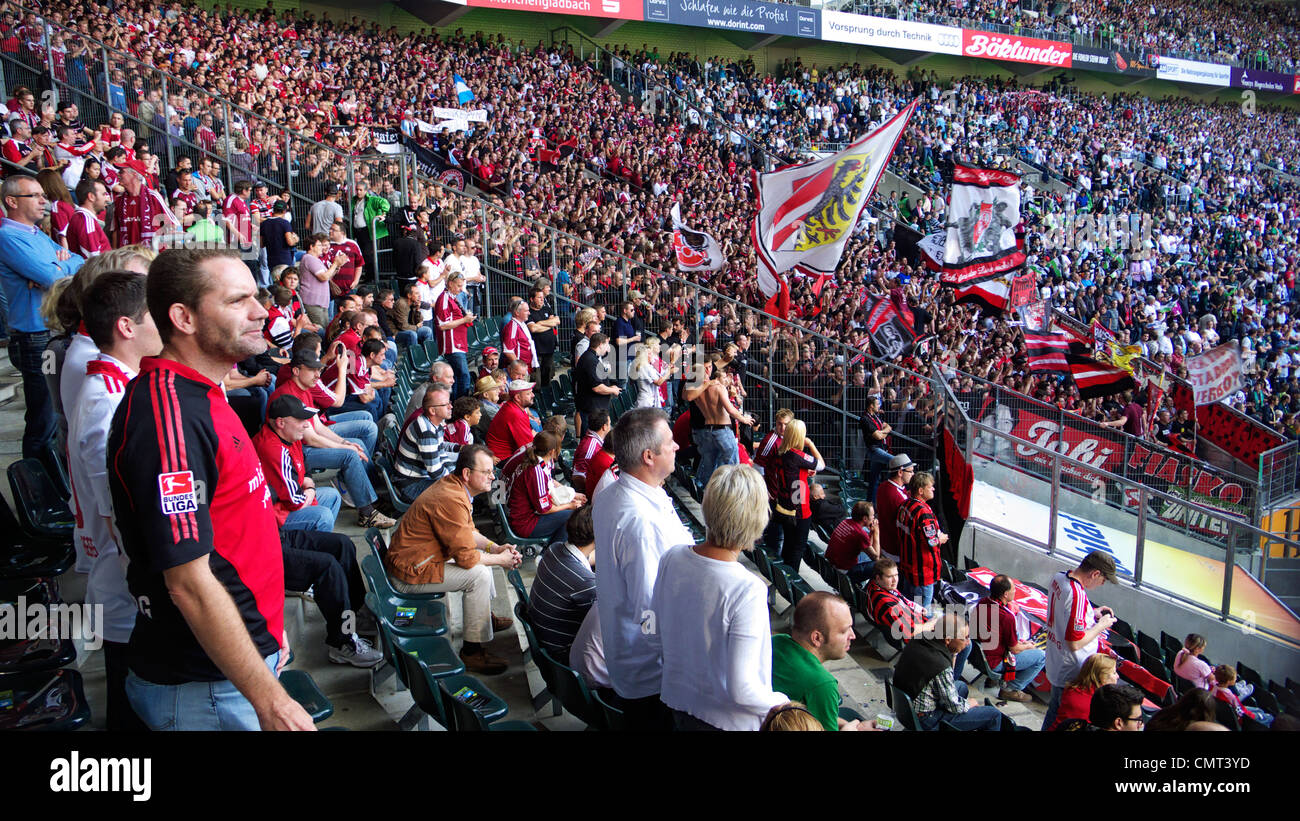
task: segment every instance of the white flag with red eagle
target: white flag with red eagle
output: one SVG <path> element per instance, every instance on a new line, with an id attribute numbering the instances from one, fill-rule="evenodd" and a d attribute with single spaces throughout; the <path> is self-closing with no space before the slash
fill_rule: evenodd
<path id="1" fill-rule="evenodd" d="M 862 211 L 873 191 L 918 102 L 914 101 L 882 126 L 852 143 L 843 151 L 816 161 L 753 175 L 759 203 L 751 232 L 758 259 L 758 283 L 763 294 L 770 299 L 788 289 L 783 273 L 792 269 L 809 276 L 823 276 L 833 274 Z"/>
<path id="2" fill-rule="evenodd" d="M 671 212 L 673 224 L 672 242 L 679 270 L 694 271 L 700 270 L 713 271 L 721 269 L 726 262 L 717 240 L 709 234 L 691 229 L 683 223 L 680 213 L 680 203 L 674 203 Z"/>
<path id="3" fill-rule="evenodd" d="M 1012 172 L 956 164 L 949 202 L 947 232 L 940 280 L 942 285 L 958 288 L 1000 278 L 1025 263 L 1025 254 L 1017 240 L 1016 229 L 1020 222 L 1020 177 Z"/>

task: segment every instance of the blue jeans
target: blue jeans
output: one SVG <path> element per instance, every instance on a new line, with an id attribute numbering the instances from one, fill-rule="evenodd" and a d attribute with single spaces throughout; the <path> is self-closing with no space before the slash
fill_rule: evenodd
<path id="1" fill-rule="evenodd" d="M 334 423 L 330 427 L 331 431 L 343 438 L 352 440 L 363 446 L 367 455 L 373 453 L 378 436 L 377 427 L 369 413 L 364 411 L 353 411 L 333 414 L 329 419 Z"/>
<path id="2" fill-rule="evenodd" d="M 1002 682 L 1002 687 L 1009 690 L 1022 691 L 1030 684 L 1045 667 L 1046 659 L 1044 651 L 1036 648 L 1031 649 L 1015 654 L 1015 679 L 1011 682 Z M 1003 672 L 1004 664 L 1000 664 L 992 668 L 994 672 L 999 673 Z"/>
<path id="3" fill-rule="evenodd" d="M 917 717 L 921 728 L 928 731 L 937 730 L 941 721 L 947 721 L 958 729 L 968 731 L 987 730 L 996 731 L 1001 729 L 1002 715 L 996 708 L 987 705 L 970 708 L 965 712 L 956 714 L 941 710 L 937 710 Z M 960 698 L 964 699 L 968 698 L 968 688 L 965 682 L 958 680 L 955 683 L 955 688 Z"/>
<path id="4" fill-rule="evenodd" d="M 455 378 L 452 400 L 471 393 L 472 385 L 471 376 L 468 367 L 465 352 L 444 353 L 444 358 L 453 370 Z"/>
<path id="5" fill-rule="evenodd" d="M 709 480 L 716 468 L 723 465 L 736 464 L 738 460 L 738 445 L 733 431 L 729 426 L 716 429 L 701 429 L 694 432 L 695 440 L 700 452 L 699 466 L 696 472 L 696 478 L 702 488 L 706 487 Z"/>
<path id="6" fill-rule="evenodd" d="M 22 444 L 23 458 L 39 458 L 47 445 L 53 440 L 57 427 L 52 398 L 45 380 L 43 369 L 44 353 L 50 339 L 49 331 L 29 332 L 10 331 L 11 346 L 11 359 L 22 376 L 25 407 L 24 418 L 25 422 Z"/>
<path id="7" fill-rule="evenodd" d="M 160 685 L 140 679 L 134 672 L 128 672 L 125 685 L 128 698 L 135 712 L 151 731 L 260 731 L 260 723 L 252 705 L 229 680 L 214 682 L 190 682 L 179 685 Z M 265 662 L 274 674 L 278 662 L 279 651 L 266 657 Z"/>
<path id="8" fill-rule="evenodd" d="M 569 509 L 562 511 L 557 511 L 541 515 L 531 532 L 527 534 L 519 534 L 531 539 L 549 538 L 557 533 L 564 527 L 574 511 Z"/>
<path id="9" fill-rule="evenodd" d="M 358 508 L 363 508 L 374 503 L 378 499 L 366 471 L 366 464 L 356 452 L 349 448 L 320 448 L 304 446 L 304 462 L 308 471 L 333 469 L 338 471 L 353 501 Z M 335 432 L 365 447 L 367 443 L 361 440 L 347 436 L 345 432 L 338 429 L 341 425 L 335 425 Z M 373 450 L 373 437 L 370 441 L 368 453 Z M 366 420 L 373 432 L 373 422 Z"/>
<path id="10" fill-rule="evenodd" d="M 882 448 L 869 446 L 865 468 L 868 470 L 868 499 L 874 503 L 876 491 L 892 458 L 891 454 Z"/>
<path id="11" fill-rule="evenodd" d="M 363 402 L 354 394 L 348 396 L 341 407 L 347 413 L 364 413 L 372 424 L 377 425 L 378 421 L 382 416 L 382 404 L 377 390 L 376 397 L 368 403 Z"/>
<path id="12" fill-rule="evenodd" d="M 923 585 L 918 586 L 912 584 L 905 577 L 901 577 L 899 587 L 903 592 L 904 596 L 915 601 L 919 599 L 920 604 L 928 612 L 933 599 L 935 584 Z"/>
<path id="13" fill-rule="evenodd" d="M 416 331 L 403 330 L 395 333 L 394 338 L 398 345 L 402 347 L 408 347 L 414 344 L 421 344 L 425 341 L 433 336 L 432 328 L 425 325 L 419 325 Z"/>
<path id="14" fill-rule="evenodd" d="M 1047 709 L 1041 729 L 1045 731 L 1050 729 L 1055 721 L 1059 708 L 1064 687 L 1052 686 Z"/>
<path id="15" fill-rule="evenodd" d="M 280 530 L 300 530 L 333 532 L 334 524 L 341 505 L 341 497 L 337 490 L 327 487 L 319 487 L 316 492 L 317 504 L 299 509 L 290 513 Z"/>
<path id="16" fill-rule="evenodd" d="M 968 658 L 971 652 L 971 644 L 968 640 L 966 647 L 959 653 L 955 656 L 953 669 L 954 679 L 960 681 L 965 666 Z"/>

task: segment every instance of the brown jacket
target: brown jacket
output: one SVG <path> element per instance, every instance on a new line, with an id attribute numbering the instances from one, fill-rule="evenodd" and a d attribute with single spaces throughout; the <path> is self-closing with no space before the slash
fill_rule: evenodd
<path id="1" fill-rule="evenodd" d="M 466 485 L 460 477 L 453 474 L 441 479 L 419 496 L 403 516 L 393 536 L 387 556 L 387 569 L 393 578 L 410 585 L 443 583 L 446 561 L 452 560 L 462 569 L 472 568 L 480 561 L 481 553 L 475 546 L 472 506 Z"/>
<path id="2" fill-rule="evenodd" d="M 394 331 L 415 331 L 419 326 L 418 322 L 414 324 L 410 321 L 413 312 L 412 307 L 405 298 L 397 298 L 394 303 L 394 307 L 386 311 L 390 325 Z M 415 317 L 418 319 L 418 312 Z"/>

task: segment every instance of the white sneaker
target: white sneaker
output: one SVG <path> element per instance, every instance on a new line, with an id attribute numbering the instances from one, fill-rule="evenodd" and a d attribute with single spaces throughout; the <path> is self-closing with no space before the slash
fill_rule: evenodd
<path id="1" fill-rule="evenodd" d="M 350 643 L 341 648 L 329 647 L 329 659 L 332 663 L 347 664 L 361 668 L 367 668 L 375 666 L 383 660 L 383 654 L 368 642 L 353 633 Z"/>

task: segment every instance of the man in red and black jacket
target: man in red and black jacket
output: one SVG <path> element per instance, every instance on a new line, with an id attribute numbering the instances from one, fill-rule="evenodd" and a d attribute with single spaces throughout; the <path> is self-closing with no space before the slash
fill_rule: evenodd
<path id="1" fill-rule="evenodd" d="M 256 451 L 220 384 L 235 363 L 264 350 L 261 328 L 264 315 L 250 271 L 233 252 L 177 250 L 164 253 L 151 266 L 146 299 L 164 344 L 161 356 L 142 360 L 139 376 L 129 384 L 113 419 L 108 442 L 108 473 L 116 526 L 129 560 L 126 581 L 141 610 L 129 644 L 127 690 L 133 709 L 151 729 L 313 729 L 312 720 L 276 679 L 285 652 L 283 563 L 275 513 Z"/>
<path id="2" fill-rule="evenodd" d="M 940 578 L 942 562 L 939 547 L 948 541 L 948 535 L 942 531 L 928 502 L 934 497 L 934 479 L 930 473 L 917 472 L 908 484 L 909 498 L 899 510 L 897 524 L 900 548 L 900 568 L 902 575 L 902 589 L 908 597 L 919 600 L 927 612 L 933 599 L 934 587 Z"/>

